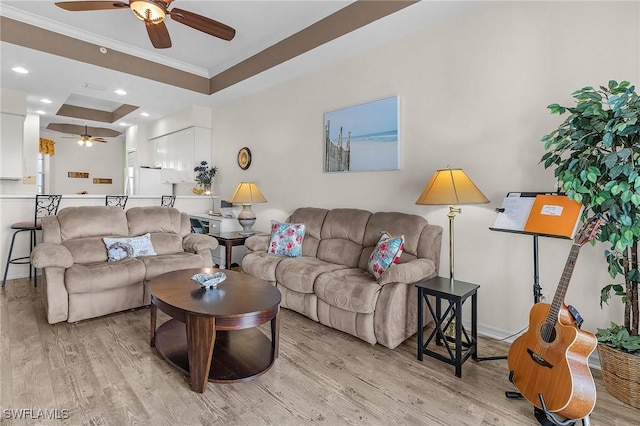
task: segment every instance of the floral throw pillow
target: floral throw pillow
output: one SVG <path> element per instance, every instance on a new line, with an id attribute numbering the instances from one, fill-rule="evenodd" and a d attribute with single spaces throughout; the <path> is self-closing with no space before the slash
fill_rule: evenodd
<path id="1" fill-rule="evenodd" d="M 135 237 L 115 238 L 105 237 L 103 240 L 108 251 L 108 261 L 113 262 L 131 257 L 146 256 L 151 256 L 156 254 L 151 242 L 150 234 L 149 233 Z"/>
<path id="2" fill-rule="evenodd" d="M 302 255 L 302 244 L 305 233 L 305 225 L 301 223 L 282 223 L 271 220 L 271 237 L 267 252 L 271 254 L 283 256 L 298 257 Z"/>
<path id="3" fill-rule="evenodd" d="M 383 232 L 370 257 L 368 263 L 368 273 L 376 279 L 379 279 L 383 273 L 393 265 L 398 263 L 401 255 L 404 249 L 404 235 L 397 237 L 391 237 L 387 232 Z"/>

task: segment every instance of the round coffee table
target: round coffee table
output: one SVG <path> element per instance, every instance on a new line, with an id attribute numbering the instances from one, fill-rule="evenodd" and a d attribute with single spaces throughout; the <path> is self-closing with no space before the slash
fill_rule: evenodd
<path id="1" fill-rule="evenodd" d="M 273 285 L 245 274 L 229 270 L 223 270 L 227 277 L 216 289 L 205 290 L 189 278 L 197 273 L 214 273 L 220 270 L 213 268 L 179 270 L 163 274 L 151 280 L 149 284 L 151 294 L 150 327 L 150 343 L 169 363 L 190 376 L 191 390 L 201 393 L 205 391 L 207 382 L 228 383 L 250 380 L 267 371 L 278 357 L 279 343 L 279 306 L 281 299 L 280 292 Z M 156 329 L 157 308 L 173 318 Z M 271 321 L 271 340 L 256 327 L 267 321 Z"/>

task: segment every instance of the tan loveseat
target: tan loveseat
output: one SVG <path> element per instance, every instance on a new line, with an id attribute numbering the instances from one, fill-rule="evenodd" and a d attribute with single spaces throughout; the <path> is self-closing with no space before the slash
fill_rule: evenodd
<path id="1" fill-rule="evenodd" d="M 73 322 L 150 304 L 150 296 L 147 288 L 148 280 L 167 271 L 189 268 L 212 267 L 211 251 L 219 245 L 214 238 L 200 234 L 192 234 L 188 215 L 173 208 L 161 207 L 136 207 L 125 211 L 119 207 L 93 206 L 64 208 L 56 215 L 42 219 L 43 240 L 32 252 L 31 261 L 36 268 L 42 268 L 45 278 L 42 291 L 48 323 L 65 321 Z M 156 255 L 130 258 L 109 262 L 107 249 L 102 237 L 124 237 L 139 236 L 150 232 L 151 242 Z"/>
<path id="2" fill-rule="evenodd" d="M 371 344 L 379 343 L 393 349 L 417 331 L 417 290 L 414 283 L 437 275 L 441 247 L 442 227 L 428 224 L 424 217 L 401 213 L 380 212 L 376 213 L 355 209 L 324 209 L 307 207 L 297 209 L 286 221 L 292 223 L 304 223 L 306 227 L 301 257 L 277 256 L 267 253 L 270 236 L 258 234 L 246 240 L 248 251 L 242 262 L 243 272 L 276 284 L 282 295 L 281 306 L 298 312 L 323 324 L 353 335 Z M 381 235 L 385 231 L 394 236 L 405 235 L 405 247 L 399 264 L 391 267 L 377 281 L 367 273 L 367 265 L 370 255 Z"/>

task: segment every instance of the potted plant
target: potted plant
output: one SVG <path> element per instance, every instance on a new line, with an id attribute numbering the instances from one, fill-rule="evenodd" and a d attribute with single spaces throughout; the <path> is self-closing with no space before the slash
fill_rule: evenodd
<path id="1" fill-rule="evenodd" d="M 625 303 L 624 323 L 620 325 L 612 323 L 610 328 L 598 330 L 598 349 L 606 388 L 617 398 L 635 407 L 640 407 L 640 354 L 638 286 L 640 279 L 638 244 L 640 240 L 640 99 L 633 85 L 625 81 L 619 83 L 611 80 L 607 86 L 585 87 L 574 92 L 575 106 L 563 106 L 554 103 L 547 107 L 552 114 L 569 114 L 560 126 L 542 138 L 546 152 L 541 159 L 545 168 L 554 167 L 555 176 L 568 197 L 582 203 L 585 207 L 584 216 L 601 213 L 605 219 L 596 237 L 598 241 L 609 243 L 611 247 L 603 252 L 611 279 L 619 278 L 625 282 L 608 284 L 601 289 L 600 304 L 607 303 L 613 293 Z"/>
<path id="2" fill-rule="evenodd" d="M 199 194 L 211 195 L 211 185 L 216 175 L 218 170 L 216 166 L 208 166 L 208 161 L 202 161 L 193 169 L 196 174 L 195 179 L 198 184 L 199 184 L 199 188 L 194 188 L 193 191 L 194 193 Z"/>

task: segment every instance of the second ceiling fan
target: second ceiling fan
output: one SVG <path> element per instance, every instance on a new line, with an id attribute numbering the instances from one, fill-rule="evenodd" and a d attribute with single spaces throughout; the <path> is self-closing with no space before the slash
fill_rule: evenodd
<path id="1" fill-rule="evenodd" d="M 129 2 L 115 1 L 76 1 L 56 2 L 56 6 L 69 11 L 84 11 L 111 10 L 129 8 L 139 20 L 144 21 L 150 40 L 155 48 L 168 48 L 172 46 L 171 39 L 164 21 L 166 14 L 170 16 L 173 20 L 210 35 L 226 40 L 232 40 L 235 35 L 235 30 L 227 25 L 195 13 L 176 8 L 168 10 L 169 5 L 174 0 L 130 0 Z"/>

